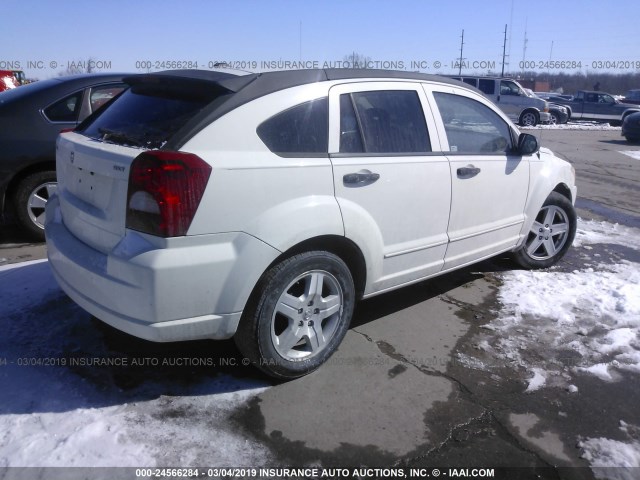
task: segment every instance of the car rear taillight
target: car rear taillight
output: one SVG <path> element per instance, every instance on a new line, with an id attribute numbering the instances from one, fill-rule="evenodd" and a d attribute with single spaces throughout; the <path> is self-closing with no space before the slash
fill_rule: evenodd
<path id="1" fill-rule="evenodd" d="M 128 185 L 126 223 L 127 228 L 163 237 L 169 237 L 185 235 L 192 221 L 203 195 L 212 170 L 211 166 L 195 155 L 181 152 L 157 151 L 146 151 L 133 160 L 130 170 Z"/>

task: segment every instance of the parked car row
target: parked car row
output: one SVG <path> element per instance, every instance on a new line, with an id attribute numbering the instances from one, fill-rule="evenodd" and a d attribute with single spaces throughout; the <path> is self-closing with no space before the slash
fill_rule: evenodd
<path id="1" fill-rule="evenodd" d="M 540 123 L 550 123 L 552 119 L 550 112 L 549 105 L 545 100 L 529 95 L 521 85 L 515 80 L 509 78 L 493 77 L 461 76 L 451 76 L 450 78 L 461 81 L 478 89 L 488 98 L 501 108 L 504 113 L 513 121 L 523 126 L 535 126 Z"/>
<path id="2" fill-rule="evenodd" d="M 563 124 L 567 123 L 570 117 L 569 109 L 561 105 L 548 101 L 550 118 L 549 123 L 551 124 Z M 530 89 L 524 89 L 525 93 L 531 98 L 539 98 L 545 100 L 544 98 L 540 96 L 535 93 Z"/>
<path id="3" fill-rule="evenodd" d="M 574 120 L 585 120 L 606 121 L 613 125 L 621 125 L 625 118 L 632 113 L 640 112 L 640 106 L 621 102 L 608 93 L 599 91 L 592 91 L 580 90 L 570 99 L 563 99 L 559 98 L 553 102 L 571 108 L 571 118 Z"/>

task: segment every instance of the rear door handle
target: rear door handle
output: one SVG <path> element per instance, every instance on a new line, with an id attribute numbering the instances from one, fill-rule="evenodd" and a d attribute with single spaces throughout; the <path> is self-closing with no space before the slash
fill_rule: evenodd
<path id="1" fill-rule="evenodd" d="M 457 176 L 462 179 L 471 178 L 479 174 L 481 170 L 481 169 L 476 167 L 472 165 L 467 165 L 466 167 L 462 167 L 457 169 Z"/>
<path id="2" fill-rule="evenodd" d="M 352 186 L 365 186 L 373 183 L 377 181 L 381 176 L 377 173 L 373 173 L 367 170 L 362 170 L 355 173 L 348 173 L 343 176 L 343 181 L 345 185 Z"/>

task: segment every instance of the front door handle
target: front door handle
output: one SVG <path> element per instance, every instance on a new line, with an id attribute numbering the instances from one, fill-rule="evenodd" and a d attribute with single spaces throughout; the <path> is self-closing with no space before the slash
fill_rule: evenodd
<path id="1" fill-rule="evenodd" d="M 464 179 L 471 178 L 479 174 L 481 170 L 481 169 L 476 167 L 472 165 L 467 165 L 466 167 L 462 167 L 457 169 L 457 176 L 460 178 Z"/>
<path id="2" fill-rule="evenodd" d="M 345 185 L 350 186 L 363 186 L 371 184 L 377 181 L 381 176 L 377 173 L 373 173 L 367 170 L 362 170 L 355 173 L 348 173 L 343 176 L 343 181 Z"/>

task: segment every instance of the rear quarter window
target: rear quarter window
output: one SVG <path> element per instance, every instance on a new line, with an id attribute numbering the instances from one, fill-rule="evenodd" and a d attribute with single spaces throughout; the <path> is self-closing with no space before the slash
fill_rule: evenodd
<path id="1" fill-rule="evenodd" d="M 46 108 L 43 112 L 47 119 L 53 122 L 59 122 L 72 123 L 77 121 L 81 104 L 83 92 L 81 90 L 58 101 Z"/>
<path id="2" fill-rule="evenodd" d="M 257 134 L 264 144 L 273 152 L 282 156 L 294 156 L 298 154 L 308 156 L 326 156 L 328 151 L 328 98 L 325 97 L 297 105 L 277 114 L 260 124 L 257 129 Z"/>

